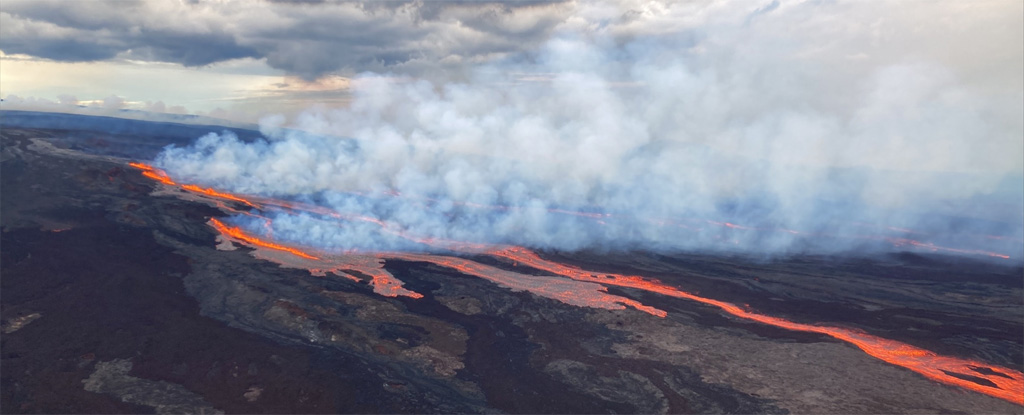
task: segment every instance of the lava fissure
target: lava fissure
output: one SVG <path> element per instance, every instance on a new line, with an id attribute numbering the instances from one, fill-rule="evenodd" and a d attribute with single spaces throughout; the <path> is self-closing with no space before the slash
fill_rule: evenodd
<path id="1" fill-rule="evenodd" d="M 274 243 L 262 240 L 256 237 L 247 234 L 238 227 L 229 227 L 215 218 L 211 218 L 210 223 L 218 232 L 253 245 L 279 251 L 286 252 L 299 257 L 312 260 L 319 260 L 320 258 L 309 254 L 297 249 Z"/>
<path id="2" fill-rule="evenodd" d="M 647 306 L 635 300 L 607 293 L 607 286 L 586 282 L 569 281 L 557 278 L 527 275 L 505 270 L 458 257 L 448 257 L 423 254 L 387 253 L 379 255 L 385 258 L 400 259 L 415 262 L 425 262 L 456 270 L 463 274 L 475 276 L 518 291 L 527 291 L 543 297 L 555 299 L 567 304 L 586 307 L 618 310 L 630 307 L 660 317 L 667 317 L 667 312 L 653 307 Z"/>
<path id="3" fill-rule="evenodd" d="M 757 313 L 730 303 L 699 296 L 667 285 L 655 279 L 611 273 L 599 273 L 544 259 L 529 249 L 515 246 L 495 246 L 412 236 L 380 219 L 356 215 L 343 215 L 323 207 L 261 198 L 261 206 L 313 212 L 344 220 L 357 220 L 377 224 L 382 230 L 432 247 L 466 253 L 483 254 L 569 279 L 520 274 L 457 257 L 424 254 L 400 253 L 351 254 L 315 256 L 299 249 L 264 240 L 246 233 L 240 227 L 230 227 L 215 218 L 210 219 L 210 225 L 226 237 L 251 246 L 289 254 L 304 261 L 314 261 L 315 267 L 307 263 L 295 265 L 320 276 L 329 271 L 353 279 L 359 279 L 343 271 L 347 269 L 369 276 L 375 292 L 384 296 L 420 298 L 424 295 L 403 288 L 402 283 L 383 268 L 387 258 L 430 263 L 491 281 L 514 290 L 522 290 L 577 306 L 611 309 L 633 308 L 663 318 L 667 313 L 634 300 L 607 293 L 607 285 L 636 289 L 713 306 L 732 316 L 790 330 L 824 334 L 856 346 L 867 354 L 888 363 L 906 368 L 933 380 L 986 394 L 1024 406 L 1024 374 L 1016 370 L 988 365 L 982 362 L 938 355 L 930 351 L 899 342 L 878 337 L 853 329 L 801 323 Z M 148 177 L 168 185 L 180 186 L 186 190 L 215 198 L 239 202 L 255 208 L 257 204 L 239 196 L 193 185 L 179 185 L 162 171 L 141 163 L 130 163 Z M 982 254 L 1005 257 L 999 254 L 940 247 L 908 239 L 886 238 L 891 243 L 962 253 Z M 707 221 L 732 229 L 754 229 L 731 223 Z"/>
<path id="4" fill-rule="evenodd" d="M 800 323 L 752 312 L 730 303 L 698 296 L 663 284 L 658 281 L 611 273 L 599 274 L 544 259 L 523 247 L 492 250 L 492 254 L 530 267 L 583 281 L 590 281 L 638 289 L 712 305 L 733 316 L 791 330 L 824 334 L 854 345 L 873 357 L 911 370 L 937 381 L 962 387 L 1024 405 L 1024 376 L 1021 372 L 1006 368 L 989 369 L 999 374 L 990 376 L 979 371 L 987 382 L 992 382 L 993 387 L 949 374 L 961 372 L 982 366 L 990 367 L 981 362 L 939 355 L 927 350 L 849 329 Z"/>

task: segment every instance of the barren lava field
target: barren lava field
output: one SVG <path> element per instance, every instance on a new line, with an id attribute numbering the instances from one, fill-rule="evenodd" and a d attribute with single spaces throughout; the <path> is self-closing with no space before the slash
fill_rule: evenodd
<path id="1" fill-rule="evenodd" d="M 449 250 L 447 255 L 402 252 L 334 253 L 267 240 L 224 222 L 223 217 L 280 209 L 330 216 L 315 206 L 228 193 L 178 181 L 144 162 L 168 142 L 187 142 L 201 128 L 180 126 L 173 134 L 141 122 L 125 132 L 28 126 L 31 114 L 6 114 L 2 134 L 2 274 L 0 295 L 3 326 L 0 404 L 5 413 L 158 413 L 173 412 L 298 413 L 494 412 L 535 413 L 1020 413 L 1024 404 L 1024 312 L 1022 268 L 1018 263 L 909 246 L 905 252 L 873 256 L 799 256 L 769 260 L 689 253 L 539 252 L 520 247 L 472 245 L 453 241 L 416 241 Z M 381 231 L 415 239 L 381 222 Z"/>

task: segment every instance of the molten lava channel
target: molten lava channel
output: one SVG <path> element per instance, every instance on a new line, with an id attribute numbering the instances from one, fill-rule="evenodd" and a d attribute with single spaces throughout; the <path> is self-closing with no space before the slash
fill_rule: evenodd
<path id="1" fill-rule="evenodd" d="M 258 206 L 246 199 L 227 193 L 219 192 L 210 188 L 203 188 L 196 185 L 188 184 L 181 186 L 181 188 L 190 191 L 203 194 L 217 198 L 238 202 L 249 206 L 253 208 L 258 208 Z"/>
<path id="2" fill-rule="evenodd" d="M 579 280 L 631 288 L 694 301 L 713 306 L 733 316 L 791 330 L 824 334 L 852 344 L 870 355 L 886 362 L 912 370 L 934 380 L 972 390 L 1019 404 L 1024 406 L 1024 374 L 1012 369 L 990 366 L 982 362 L 938 355 L 929 351 L 896 341 L 886 339 L 849 329 L 800 323 L 752 312 L 730 303 L 703 297 L 679 290 L 655 280 L 617 274 L 599 274 L 541 258 L 533 252 L 520 247 L 492 250 L 490 254 L 533 268 Z M 984 385 L 964 379 L 956 374 L 979 377 L 992 383 L 995 387 Z M 985 367 L 998 373 L 984 373 L 974 370 L 979 367 Z"/>
<path id="3" fill-rule="evenodd" d="M 216 219 L 210 219 L 210 225 L 229 240 L 249 246 L 257 250 L 255 255 L 287 267 L 308 269 L 313 275 L 324 276 L 329 272 L 356 281 L 362 281 L 357 275 L 367 276 L 375 293 L 389 297 L 403 296 L 418 299 L 424 295 L 403 287 L 403 283 L 384 268 L 385 260 L 396 260 L 428 263 L 455 270 L 463 274 L 479 277 L 515 291 L 526 291 L 542 297 L 554 299 L 570 305 L 616 310 L 631 307 L 656 316 L 665 317 L 667 312 L 643 304 L 635 300 L 607 293 L 607 287 L 599 284 L 551 277 L 528 275 L 500 269 L 462 258 L 410 253 L 353 253 L 313 255 L 300 249 L 269 242 L 248 234 L 236 227 L 229 227 Z M 261 249 L 286 253 L 294 257 L 283 257 L 265 253 Z"/>
<path id="4" fill-rule="evenodd" d="M 989 365 L 982 362 L 939 355 L 924 349 L 845 328 L 799 323 L 750 311 L 733 304 L 688 293 L 654 279 L 611 273 L 597 273 L 546 259 L 523 247 L 498 247 L 425 238 L 414 238 L 376 218 L 341 215 L 323 207 L 264 199 L 259 202 L 265 207 L 312 212 L 345 220 L 358 220 L 376 223 L 384 230 L 417 242 L 444 249 L 476 254 L 482 253 L 505 261 L 568 278 L 569 280 L 513 272 L 457 257 L 406 253 L 343 254 L 339 255 L 311 254 L 301 249 L 272 242 L 245 233 L 241 228 L 228 226 L 216 219 L 210 219 L 210 225 L 226 238 L 259 249 L 283 253 L 296 260 L 268 258 L 286 265 L 306 269 L 316 275 L 326 275 L 327 271 L 354 280 L 361 280 L 353 274 L 367 275 L 375 292 L 383 296 L 421 298 L 422 294 L 405 289 L 400 281 L 383 268 L 387 259 L 430 263 L 488 280 L 516 291 L 526 291 L 577 306 L 610 309 L 623 309 L 628 306 L 664 318 L 668 313 L 631 299 L 607 293 L 607 286 L 625 287 L 692 301 L 715 307 L 735 317 L 790 330 L 823 334 L 854 345 L 869 355 L 891 364 L 906 368 L 935 381 L 968 389 L 1024 406 L 1024 373 L 1012 369 Z M 145 176 L 170 186 L 178 186 L 188 191 L 220 199 L 235 201 L 255 208 L 257 204 L 239 196 L 193 185 L 179 185 L 162 171 L 141 163 L 130 163 L 134 167 L 139 168 Z M 935 246 L 907 240 L 897 242 L 939 250 Z M 740 230 L 745 227 L 729 223 L 722 223 L 727 227 Z M 989 384 L 983 384 L 968 379 L 981 379 Z"/>
<path id="5" fill-rule="evenodd" d="M 211 188 L 204 188 L 194 184 L 179 184 L 169 177 L 163 170 L 157 169 L 147 164 L 132 162 L 129 165 L 142 171 L 142 175 L 157 181 L 165 185 L 174 186 L 186 191 L 223 200 L 241 203 L 250 207 L 258 209 L 260 207 L 253 202 L 241 196 L 229 193 L 217 191 Z"/>
<path id="6" fill-rule="evenodd" d="M 643 312 L 660 317 L 667 317 L 666 312 L 631 299 L 607 293 L 607 287 L 600 284 L 524 274 L 505 270 L 462 258 L 421 254 L 388 253 L 381 255 L 387 258 L 398 259 L 415 262 L 425 262 L 456 270 L 463 274 L 475 276 L 487 280 L 516 291 L 526 291 L 542 297 L 554 299 L 567 304 L 583 307 L 617 310 L 632 307 Z"/>
<path id="7" fill-rule="evenodd" d="M 248 244 L 273 250 L 285 252 L 303 258 L 313 260 L 319 260 L 320 258 L 306 253 L 300 250 L 286 246 L 262 240 L 256 237 L 248 235 L 238 227 L 229 227 L 215 218 L 211 218 L 210 223 L 217 231 L 232 238 L 242 241 Z"/>

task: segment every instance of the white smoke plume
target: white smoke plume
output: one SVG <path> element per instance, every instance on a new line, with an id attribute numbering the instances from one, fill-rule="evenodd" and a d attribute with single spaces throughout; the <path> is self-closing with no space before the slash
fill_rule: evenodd
<path id="1" fill-rule="evenodd" d="M 457 80 L 425 80 L 396 75 L 364 74 L 353 80 L 353 103 L 346 109 L 313 108 L 293 120 L 270 116 L 262 123 L 266 141 L 243 142 L 228 134 L 203 136 L 191 147 L 165 149 L 156 162 L 172 176 L 237 192 L 309 200 L 347 214 L 377 218 L 416 236 L 561 249 L 723 250 L 750 253 L 832 252 L 890 247 L 893 242 L 863 236 L 912 236 L 890 228 L 913 229 L 915 238 L 962 248 L 995 249 L 1021 259 L 1024 155 L 1024 94 L 1019 72 L 1006 75 L 1004 48 L 980 44 L 978 52 L 951 35 L 982 32 L 990 14 L 968 12 L 950 36 L 935 25 L 909 27 L 950 9 L 904 11 L 908 3 L 858 4 L 776 3 L 737 14 L 738 7 L 628 13 L 594 6 L 584 9 L 539 50 L 470 68 Z M 310 215 L 282 215 L 273 222 L 275 237 L 339 249 L 416 249 L 415 245 L 363 222 L 345 225 Z M 951 57 L 927 48 L 936 40 L 948 39 L 947 51 L 965 54 Z"/>

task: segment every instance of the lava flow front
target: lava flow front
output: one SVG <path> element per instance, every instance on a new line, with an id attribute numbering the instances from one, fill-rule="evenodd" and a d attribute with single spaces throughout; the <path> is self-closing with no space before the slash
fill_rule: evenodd
<path id="1" fill-rule="evenodd" d="M 800 323 L 752 312 L 730 303 L 698 296 L 666 285 L 656 280 L 610 273 L 596 273 L 541 258 L 533 252 L 520 247 L 491 250 L 492 255 L 504 258 L 515 263 L 582 281 L 588 281 L 643 290 L 668 296 L 695 301 L 716 307 L 733 316 L 791 330 L 824 334 L 855 345 L 866 353 L 889 363 L 907 368 L 939 382 L 955 385 L 1024 405 L 1024 373 L 1009 368 L 993 367 L 981 362 L 938 355 L 929 351 L 899 342 L 878 337 L 849 329 Z M 991 385 L 969 381 L 964 378 L 982 378 Z M 993 374 L 987 374 L 977 371 L 979 367 L 989 369 Z"/>
<path id="2" fill-rule="evenodd" d="M 525 291 L 576 306 L 610 309 L 623 309 L 628 306 L 655 316 L 666 317 L 666 312 L 625 297 L 608 293 L 607 286 L 624 287 L 697 302 L 715 307 L 734 317 L 795 331 L 818 333 L 852 344 L 871 356 L 908 369 L 939 382 L 972 390 L 1024 406 L 1024 374 L 1017 370 L 989 365 L 983 362 L 944 356 L 903 343 L 844 328 L 795 322 L 750 311 L 733 304 L 696 295 L 648 278 L 610 273 L 597 273 L 546 259 L 523 247 L 493 247 L 411 236 L 379 219 L 342 215 L 322 207 L 265 199 L 255 203 L 243 197 L 197 186 L 178 184 L 163 172 L 145 164 L 132 163 L 143 175 L 169 186 L 176 186 L 191 193 L 239 203 L 255 208 L 306 211 L 346 221 L 361 220 L 378 224 L 383 230 L 408 239 L 442 249 L 470 254 L 483 254 L 555 276 L 543 276 L 510 271 L 458 257 L 415 253 L 322 253 L 312 254 L 310 250 L 271 242 L 249 234 L 238 227 L 230 227 L 217 219 L 210 219 L 210 224 L 225 238 L 254 248 L 258 254 L 262 250 L 287 254 L 284 258 L 262 256 L 286 266 L 304 268 L 317 275 L 325 275 L 328 271 L 355 281 L 364 281 L 373 286 L 376 293 L 392 297 L 402 296 L 416 299 L 424 296 L 405 288 L 402 283 L 384 268 L 388 259 L 428 263 L 485 279 L 515 291 Z M 726 223 L 729 228 L 742 229 L 737 225 Z"/>
<path id="3" fill-rule="evenodd" d="M 210 223 L 218 232 L 252 245 L 279 251 L 286 252 L 305 259 L 318 260 L 319 258 L 306 253 L 300 250 L 271 242 L 264 241 L 256 237 L 248 235 L 238 227 L 228 227 L 220 221 L 214 218 L 210 218 Z"/>

